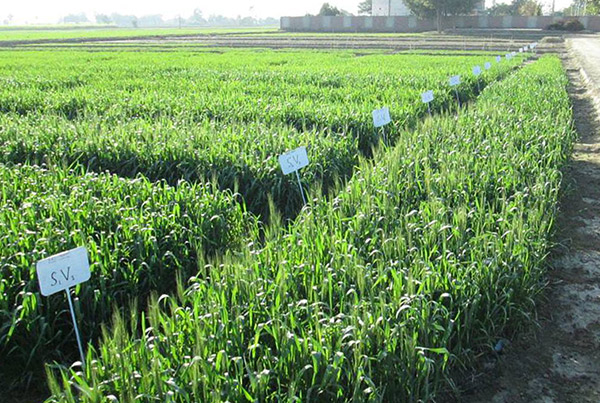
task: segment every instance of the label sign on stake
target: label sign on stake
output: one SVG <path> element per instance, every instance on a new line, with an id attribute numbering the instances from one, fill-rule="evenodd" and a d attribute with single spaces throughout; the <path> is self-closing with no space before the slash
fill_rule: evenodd
<path id="1" fill-rule="evenodd" d="M 74 249 L 55 255 L 37 262 L 36 269 L 41 292 L 45 296 L 49 296 L 60 291 L 65 291 L 67 298 L 73 323 L 80 355 L 82 368 L 85 368 L 85 356 L 78 327 L 74 308 L 70 293 L 70 288 L 89 280 L 91 275 L 88 254 L 85 247 L 79 247 Z"/>
<path id="2" fill-rule="evenodd" d="M 421 94 L 422 102 L 427 104 L 428 110 L 428 112 L 430 116 L 432 115 L 431 111 L 430 102 L 432 102 L 434 98 L 433 91 L 432 89 Z"/>
<path id="3" fill-rule="evenodd" d="M 65 290 L 84 282 L 90 279 L 90 273 L 88 255 L 85 247 L 81 247 L 61 253 L 39 261 L 36 266 L 37 275 L 42 295 L 49 296 L 57 292 Z"/>
<path id="4" fill-rule="evenodd" d="M 472 70 L 474 76 L 477 77 L 482 73 L 481 68 L 478 64 L 477 66 L 474 66 Z M 482 92 L 481 91 L 481 90 L 478 78 L 476 81 L 477 85 L 478 93 Z"/>
<path id="5" fill-rule="evenodd" d="M 460 106 L 460 101 L 459 94 L 457 88 L 458 84 L 459 86 L 461 82 L 460 79 L 460 75 L 454 75 L 456 76 L 452 76 L 449 80 L 449 85 L 452 87 L 454 87 L 456 97 L 459 108 Z"/>
<path id="6" fill-rule="evenodd" d="M 519 53 L 523 53 L 523 48 L 520 48 L 519 51 Z"/>
<path id="7" fill-rule="evenodd" d="M 496 62 L 499 63 L 502 59 L 502 57 L 500 56 L 496 56 Z"/>
<path id="8" fill-rule="evenodd" d="M 506 54 L 505 57 L 507 60 L 510 60 L 512 56 L 511 54 Z"/>
<path id="9" fill-rule="evenodd" d="M 429 90 L 421 94 L 422 102 L 425 103 L 429 103 L 433 101 L 434 99 L 434 97 L 433 90 Z"/>
<path id="10" fill-rule="evenodd" d="M 488 70 L 491 68 L 491 63 L 489 62 L 485 62 L 484 67 L 487 71 Z"/>
<path id="11" fill-rule="evenodd" d="M 284 175 L 295 172 L 300 189 L 302 198 L 304 204 L 306 204 L 306 200 L 305 198 L 303 189 L 298 172 L 298 170 L 302 168 L 307 166 L 309 162 L 307 154 L 306 147 L 302 146 L 297 148 L 279 156 L 279 160 L 282 171 Z"/>
<path id="12" fill-rule="evenodd" d="M 449 80 L 449 85 L 454 87 L 460 85 L 461 81 L 460 80 L 460 75 L 454 75 L 456 76 L 452 76 Z"/>
<path id="13" fill-rule="evenodd" d="M 386 125 L 390 123 L 391 121 L 389 110 L 389 108 L 385 107 L 382 108 L 373 110 L 372 114 L 374 126 L 378 128 Z"/>

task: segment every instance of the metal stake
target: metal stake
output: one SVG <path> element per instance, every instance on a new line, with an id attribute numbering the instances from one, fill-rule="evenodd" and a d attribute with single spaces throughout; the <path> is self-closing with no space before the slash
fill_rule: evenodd
<path id="1" fill-rule="evenodd" d="M 298 171 L 298 170 L 295 171 L 297 178 L 299 187 L 300 187 L 302 198 L 304 205 L 306 205 L 306 200 L 304 195 L 303 188 L 301 184 L 300 177 Z"/>
<path id="2" fill-rule="evenodd" d="M 79 350 L 81 358 L 82 368 L 83 369 L 85 369 L 85 356 L 83 350 L 81 339 L 81 337 L 79 331 L 75 314 L 75 312 L 70 294 L 70 288 L 66 290 L 65 290 L 67 297 L 73 322 L 77 340 Z"/>

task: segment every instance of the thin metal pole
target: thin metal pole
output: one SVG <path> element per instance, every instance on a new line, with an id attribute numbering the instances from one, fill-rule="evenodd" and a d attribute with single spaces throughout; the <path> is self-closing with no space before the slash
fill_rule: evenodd
<path id="1" fill-rule="evenodd" d="M 81 339 L 78 327 L 74 308 L 70 294 L 70 289 L 68 289 L 64 291 L 66 292 L 68 301 L 73 322 L 77 340 L 78 346 L 80 352 L 82 367 L 82 369 L 85 369 L 85 356 L 83 350 Z"/>
<path id="2" fill-rule="evenodd" d="M 478 93 L 481 93 L 480 84 L 479 85 L 479 80 L 477 77 L 476 82 L 477 80 Z"/>
<path id="3" fill-rule="evenodd" d="M 430 109 L 430 104 L 428 101 L 427 106 L 428 104 L 428 110 L 430 117 L 432 117 L 431 108 Z"/>
<path id="4" fill-rule="evenodd" d="M 387 146 L 387 141 L 385 131 L 385 126 L 382 126 L 382 135 L 384 144 Z"/>
<path id="5" fill-rule="evenodd" d="M 295 171 L 297 178 L 299 187 L 300 187 L 302 198 L 304 205 L 306 205 L 306 200 L 304 195 L 303 188 L 301 183 L 300 178 L 298 171 L 298 170 Z"/>
<path id="6" fill-rule="evenodd" d="M 455 91 L 458 104 L 459 108 L 460 107 L 460 103 L 459 94 L 457 89 L 455 86 Z"/>

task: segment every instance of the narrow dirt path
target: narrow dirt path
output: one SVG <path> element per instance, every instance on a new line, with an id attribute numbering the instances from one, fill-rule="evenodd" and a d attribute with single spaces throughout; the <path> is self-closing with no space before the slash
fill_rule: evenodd
<path id="1" fill-rule="evenodd" d="M 600 126 L 599 111 L 595 105 L 600 83 L 600 36 L 568 39 L 569 57 L 564 60 L 571 82 L 570 94 L 573 104 L 576 127 L 580 136 L 575 146 L 573 157 L 565 176 L 565 196 L 561 203 L 555 240 L 557 244 L 550 258 L 549 284 L 538 313 L 540 328 L 528 337 L 508 345 L 506 352 L 495 361 L 483 365 L 489 369 L 460 400 L 466 402 L 600 402 Z"/>

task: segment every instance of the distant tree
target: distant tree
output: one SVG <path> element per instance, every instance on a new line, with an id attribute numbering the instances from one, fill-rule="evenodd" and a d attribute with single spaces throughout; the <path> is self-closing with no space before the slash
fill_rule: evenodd
<path id="1" fill-rule="evenodd" d="M 361 14 L 372 14 L 372 0 L 364 0 L 358 4 L 358 13 Z"/>
<path id="2" fill-rule="evenodd" d="M 512 4 L 508 4 L 505 3 L 501 4 L 497 4 L 487 10 L 488 15 L 495 16 L 502 16 L 513 15 L 515 10 Z"/>
<path id="3" fill-rule="evenodd" d="M 600 0 L 574 0 L 569 7 L 563 10 L 564 16 L 575 16 L 596 15 L 600 15 Z"/>
<path id="4" fill-rule="evenodd" d="M 84 13 L 80 13 L 78 14 L 70 14 L 64 17 L 63 20 L 66 23 L 86 23 L 90 22 L 86 15 Z"/>
<path id="5" fill-rule="evenodd" d="M 527 16 L 538 16 L 542 15 L 542 5 L 536 0 L 513 0 L 513 2 L 508 4 L 499 4 L 487 10 L 489 15 L 500 16 L 504 15 Z"/>
<path id="6" fill-rule="evenodd" d="M 318 15 L 321 16 L 333 16 L 342 15 L 342 12 L 337 8 L 333 6 L 326 2 L 322 6 Z"/>
<path id="7" fill-rule="evenodd" d="M 207 22 L 206 21 L 203 17 L 203 13 L 200 9 L 196 8 L 193 13 L 192 15 L 188 20 L 188 22 L 192 25 L 203 25 Z"/>
<path id="8" fill-rule="evenodd" d="M 234 25 L 232 24 L 231 23 L 231 19 L 229 19 L 221 15 L 210 15 L 208 19 L 209 24 L 214 25 L 220 25 L 218 26 L 225 25 Z"/>
<path id="9" fill-rule="evenodd" d="M 542 16 L 542 5 L 535 0 L 525 0 L 521 1 L 517 8 L 517 14 L 523 16 Z"/>
<path id="10" fill-rule="evenodd" d="M 101 24 L 108 24 L 112 23 L 112 21 L 110 17 L 108 15 L 104 14 L 97 14 L 95 17 L 96 23 Z"/>
<path id="11" fill-rule="evenodd" d="M 149 27 L 161 27 L 165 25 L 163 18 L 161 14 L 157 14 L 153 15 L 147 15 L 140 17 L 137 21 L 138 26 Z"/>
<path id="12" fill-rule="evenodd" d="M 133 26 L 133 21 L 138 19 L 137 18 L 137 17 L 133 15 L 123 15 L 116 13 L 110 14 L 110 18 L 114 24 L 120 27 L 129 27 Z"/>
<path id="13" fill-rule="evenodd" d="M 470 14 L 478 0 L 404 0 L 404 3 L 413 14 L 421 18 L 428 18 L 435 17 L 438 32 L 441 32 L 442 28 L 442 20 L 444 16 L 453 15 Z"/>

